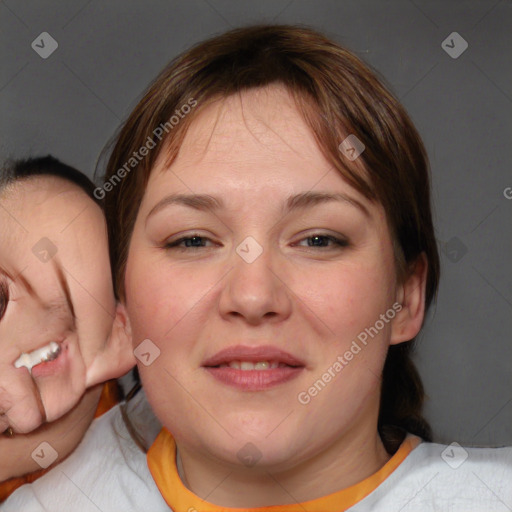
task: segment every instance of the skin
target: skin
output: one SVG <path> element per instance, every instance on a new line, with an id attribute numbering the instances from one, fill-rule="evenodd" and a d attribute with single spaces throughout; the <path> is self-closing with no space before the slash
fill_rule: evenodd
<path id="1" fill-rule="evenodd" d="M 0 248 L 0 278 L 9 291 L 9 300 L 0 322 L 0 340 L 2 347 L 0 358 L 0 427 L 3 432 L 9 425 L 17 433 L 28 433 L 41 425 L 45 420 L 51 422 L 60 418 L 77 405 L 87 388 L 127 372 L 134 363 L 132 351 L 124 338 L 117 335 L 118 329 L 114 322 L 116 306 L 112 287 L 105 220 L 102 210 L 76 185 L 57 177 L 40 176 L 14 182 L 0 192 L 0 230 L 2 237 Z M 63 350 L 69 360 L 69 365 L 49 375 L 35 377 L 25 368 L 15 368 L 14 363 L 23 352 L 30 352 L 55 340 L 63 340 Z M 58 250 L 46 263 L 36 257 L 31 248 L 45 236 Z M 83 409 L 76 414 L 84 414 Z"/>
<path id="2" fill-rule="evenodd" d="M 84 436 L 94 417 L 103 386 L 98 384 L 86 391 L 76 406 L 58 420 L 51 423 L 47 423 L 27 434 L 15 436 L 11 438 L 0 436 L 0 454 L 8 455 L 0 457 L 0 482 L 13 477 L 18 477 L 42 469 L 30 454 L 43 442 L 49 443 L 59 456 L 53 464 L 61 463 L 76 447 Z"/>
<path id="3" fill-rule="evenodd" d="M 206 107 L 191 124 L 176 160 L 168 167 L 161 156 L 152 172 L 138 214 L 130 244 L 125 279 L 126 332 L 135 347 L 147 337 L 162 351 L 150 366 L 138 365 L 147 396 L 160 421 L 176 437 L 184 484 L 198 496 L 208 496 L 208 502 L 230 507 L 253 507 L 298 502 L 326 495 L 361 481 L 382 467 L 389 458 L 377 431 L 381 371 L 389 345 L 409 340 L 417 334 L 423 321 L 426 265 L 421 258 L 406 281 L 398 284 L 390 233 L 382 206 L 368 201 L 330 167 L 287 91 L 278 85 L 244 92 Z M 280 347 L 306 363 L 297 378 L 263 391 L 242 391 L 215 380 L 202 365 L 207 358 L 232 345 Z M 307 406 L 299 403 L 296 396 L 310 387 L 350 346 L 359 333 L 372 325 L 397 301 L 403 308 Z M 172 203 L 150 216 L 152 210 L 166 195 L 173 194 L 207 194 L 223 200 L 225 206 L 212 212 Z M 288 196 L 311 191 L 346 194 L 352 201 L 328 201 L 284 213 L 282 209 Z M 264 249 L 262 255 L 249 265 L 234 250 L 249 235 Z M 250 441 L 262 455 L 254 467 L 243 466 L 236 453 Z M 205 238 L 199 247 L 165 247 L 169 243 L 193 235 Z M 349 242 L 340 247 L 324 238 L 312 240 L 312 235 L 333 236 Z M 354 205 L 357 200 L 367 212 Z"/>

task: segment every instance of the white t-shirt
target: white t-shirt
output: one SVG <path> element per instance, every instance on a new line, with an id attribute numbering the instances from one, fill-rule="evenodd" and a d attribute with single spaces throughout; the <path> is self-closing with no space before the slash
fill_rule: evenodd
<path id="1" fill-rule="evenodd" d="M 439 444 L 422 442 L 409 455 L 391 475 L 367 497 L 348 510 L 352 512 L 374 511 L 391 512 L 421 512 L 425 511 L 476 512 L 512 512 L 512 447 L 500 448 L 464 448 L 454 444 L 448 446 Z"/>
<path id="2" fill-rule="evenodd" d="M 122 416 L 121 403 L 93 421 L 79 445 L 71 455 L 53 469 L 31 484 L 25 484 L 15 491 L 0 507 L 1 512 L 132 512 L 145 511 L 152 512 L 169 511 L 152 478 L 147 466 L 145 453 L 134 441 L 127 428 Z M 146 448 L 153 442 L 161 427 L 154 416 L 142 390 L 126 406 L 126 410 L 134 427 Z"/>
<path id="3" fill-rule="evenodd" d="M 162 512 L 170 510 L 161 496 L 149 472 L 144 451 L 139 448 L 130 435 L 122 418 L 120 406 L 116 406 L 94 422 L 81 443 L 71 456 L 35 482 L 21 487 L 0 507 L 2 512 L 128 512 L 133 511 Z M 512 448 L 462 448 L 457 445 L 448 446 L 432 443 L 420 443 L 387 479 L 362 500 L 347 510 L 351 512 L 421 512 L 425 511 L 504 512 L 512 510 Z M 142 394 L 129 403 L 129 414 L 138 431 L 142 428 L 149 432 L 144 442 L 149 447 L 160 428 Z"/>

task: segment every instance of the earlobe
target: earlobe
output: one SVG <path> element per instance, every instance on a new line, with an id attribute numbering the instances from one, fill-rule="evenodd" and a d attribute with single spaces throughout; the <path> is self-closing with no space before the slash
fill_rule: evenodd
<path id="1" fill-rule="evenodd" d="M 110 337 L 104 349 L 98 354 L 93 363 L 87 371 L 86 380 L 86 386 L 88 387 L 111 379 L 118 378 L 125 374 L 135 366 L 136 362 L 132 347 L 132 339 L 130 322 L 124 304 L 118 303 Z"/>
<path id="2" fill-rule="evenodd" d="M 428 264 L 425 254 L 423 252 L 411 267 L 409 273 L 404 282 L 398 286 L 396 300 L 402 307 L 393 320 L 390 344 L 396 344 L 408 341 L 414 338 L 420 330 L 422 325 L 425 313 L 425 299 Z"/>

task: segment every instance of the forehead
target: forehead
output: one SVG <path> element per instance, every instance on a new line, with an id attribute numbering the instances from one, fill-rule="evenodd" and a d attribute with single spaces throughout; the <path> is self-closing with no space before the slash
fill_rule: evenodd
<path id="1" fill-rule="evenodd" d="M 212 187 L 227 194 L 229 188 L 250 192 L 272 188 L 277 191 L 280 187 L 290 192 L 313 188 L 317 183 L 320 188 L 340 187 L 346 189 L 351 188 L 327 160 L 314 135 L 298 108 L 294 98 L 284 85 L 276 85 L 255 89 L 250 89 L 239 94 L 218 100 L 199 111 L 189 126 L 176 158 L 170 165 L 166 162 L 167 156 L 163 151 L 159 156 L 150 177 L 147 193 L 152 196 L 161 194 L 163 182 L 170 183 L 181 191 L 189 193 Z"/>
<path id="2" fill-rule="evenodd" d="M 72 192 L 83 192 L 78 186 L 71 182 L 57 176 L 47 175 L 36 175 L 33 176 L 16 179 L 8 184 L 0 190 L 0 201 L 4 203 L 13 199 L 23 198 L 38 203 L 56 196 L 63 193 Z"/>
<path id="3" fill-rule="evenodd" d="M 94 201 L 77 185 L 62 178 L 54 176 L 35 176 L 11 182 L 0 191 L 0 221 L 14 220 L 18 217 L 30 217 L 35 214 L 44 215 L 40 220 L 44 220 L 49 216 L 57 218 L 59 214 L 67 210 L 74 210 L 79 207 L 95 205 Z"/>
<path id="4" fill-rule="evenodd" d="M 291 142 L 310 134 L 299 111 L 292 95 L 283 85 L 273 85 L 265 87 L 249 89 L 238 94 L 220 99 L 208 106 L 200 113 L 202 117 L 201 121 L 192 123 L 188 144 L 194 141 L 207 142 L 221 148 L 228 142 L 224 137 L 227 133 L 235 133 L 242 138 L 248 133 L 253 135 L 253 138 L 262 144 L 273 146 L 284 137 Z"/>
<path id="5" fill-rule="evenodd" d="M 241 162 L 249 158 L 253 160 L 263 159 L 271 155 L 292 158 L 305 158 L 313 159 L 320 157 L 320 151 L 309 128 L 298 110 L 293 98 L 285 86 L 274 85 L 261 88 L 250 89 L 239 94 L 220 99 L 204 108 L 191 123 L 179 152 L 178 159 L 181 165 L 188 162 L 198 163 L 206 158 L 213 162 L 226 162 L 226 157 L 233 162 Z"/>
<path id="6" fill-rule="evenodd" d="M 36 176 L 12 182 L 0 191 L 0 231 L 2 242 L 0 246 L 0 265 L 4 265 L 7 260 L 14 260 L 20 254 L 28 254 L 29 248 L 44 236 L 61 238 L 65 233 L 66 226 L 70 225 L 66 238 L 72 241 L 86 232 L 89 228 L 96 229 L 103 218 L 101 210 L 89 196 L 78 186 L 61 178 L 50 176 Z M 78 220 L 71 225 L 73 219 Z"/>

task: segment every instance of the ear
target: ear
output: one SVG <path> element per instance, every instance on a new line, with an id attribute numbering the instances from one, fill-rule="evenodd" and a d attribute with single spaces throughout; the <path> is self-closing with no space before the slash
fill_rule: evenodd
<path id="1" fill-rule="evenodd" d="M 102 382 L 122 376 L 135 366 L 136 362 L 132 346 L 132 340 L 131 329 L 125 306 L 119 302 L 116 307 L 116 312 L 111 334 L 103 350 L 97 356 L 90 367 L 87 369 L 86 380 L 86 386 L 89 387 Z"/>
<path id="2" fill-rule="evenodd" d="M 409 272 L 404 282 L 399 285 L 397 289 L 396 301 L 402 306 L 393 320 L 392 324 L 390 344 L 397 344 L 411 340 L 417 335 L 421 328 L 425 313 L 425 299 L 428 264 L 425 254 L 421 253 L 415 263 L 410 267 Z"/>

